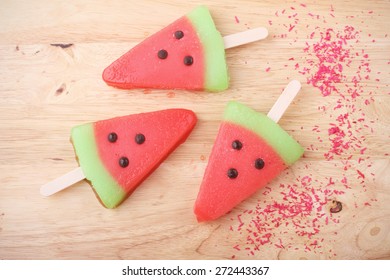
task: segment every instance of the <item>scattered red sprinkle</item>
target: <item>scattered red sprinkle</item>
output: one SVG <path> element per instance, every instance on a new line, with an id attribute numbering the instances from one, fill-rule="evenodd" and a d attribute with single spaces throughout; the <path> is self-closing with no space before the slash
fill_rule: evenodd
<path id="1" fill-rule="evenodd" d="M 307 14 L 313 18 L 319 19 L 321 17 L 319 15 L 315 15 L 311 13 L 309 13 Z"/>
<path id="2" fill-rule="evenodd" d="M 322 182 L 314 180 L 312 176 L 307 175 L 303 177 L 298 177 L 297 184 L 285 184 L 281 183 L 277 188 L 281 196 L 279 200 L 273 199 L 272 189 L 268 187 L 269 192 L 259 199 L 257 205 L 251 211 L 245 210 L 236 216 L 237 225 L 232 230 L 246 235 L 245 245 L 245 250 L 248 251 L 248 255 L 252 255 L 262 247 L 269 244 L 273 245 L 277 248 L 288 248 L 281 237 L 285 233 L 293 231 L 298 236 L 304 237 L 311 241 L 306 244 L 304 250 L 317 250 L 322 247 L 319 243 L 323 241 L 313 239 L 328 222 L 339 223 L 338 219 L 332 217 L 325 206 L 332 201 L 331 197 L 343 195 L 344 191 L 335 189 L 335 181 L 330 177 L 327 182 Z M 237 250 L 240 248 L 238 243 L 233 248 Z"/>
<path id="3" fill-rule="evenodd" d="M 312 44 L 306 43 L 306 46 L 303 51 L 308 54 L 307 63 L 310 66 L 300 70 L 302 74 L 308 75 L 307 82 L 320 90 L 323 96 L 328 96 L 334 92 L 339 93 L 337 86 L 339 83 L 343 82 L 348 78 L 344 75 L 343 71 L 345 67 L 349 67 L 353 59 L 350 48 L 348 48 L 348 41 L 356 39 L 358 32 L 351 26 L 346 26 L 342 32 L 338 32 L 330 28 L 320 32 L 319 35 L 320 36 L 319 41 Z M 311 38 L 314 38 L 315 33 L 312 33 Z"/>
<path id="4" fill-rule="evenodd" d="M 236 15 L 235 18 L 236 23 L 239 23 L 240 22 L 238 17 Z"/>
<path id="5" fill-rule="evenodd" d="M 374 103 L 374 90 L 368 91 L 365 87 L 367 82 L 371 80 L 379 81 L 380 72 L 371 70 L 370 61 L 370 54 L 363 49 L 360 41 L 363 31 L 356 29 L 352 23 L 360 17 L 353 15 L 346 16 L 350 24 L 345 26 L 333 25 L 333 28 L 324 28 L 322 23 L 326 23 L 328 19 L 338 17 L 332 4 L 329 13 L 324 16 L 308 11 L 302 12 L 306 5 L 297 3 L 292 7 L 275 12 L 275 17 L 282 17 L 286 20 L 278 25 L 283 28 L 282 33 L 274 34 L 274 38 L 286 39 L 291 38 L 289 43 L 293 46 L 298 40 L 299 30 L 306 28 L 307 39 L 302 50 L 304 55 L 299 57 L 286 57 L 286 66 L 305 77 L 308 85 L 315 87 L 323 98 L 333 97 L 330 104 L 316 106 L 319 112 L 330 121 L 327 125 L 314 125 L 305 128 L 317 134 L 315 141 L 306 147 L 307 151 L 314 152 L 319 150 L 318 142 L 321 148 L 328 144 L 323 157 L 340 170 L 339 174 L 322 178 L 312 174 L 296 173 L 297 178 L 295 182 L 284 183 L 279 181 L 279 185 L 268 185 L 262 191 L 255 206 L 241 211 L 231 220 L 235 223 L 230 227 L 231 234 L 240 233 L 241 244 L 234 245 L 233 249 L 249 256 L 260 255 L 263 247 L 270 246 L 274 249 L 290 250 L 326 254 L 332 258 L 338 255 L 330 249 L 325 249 L 321 243 L 335 241 L 329 235 L 317 237 L 324 228 L 341 222 L 343 212 L 336 218 L 329 210 L 329 204 L 333 201 L 347 201 L 351 204 L 346 206 L 358 208 L 363 206 L 369 206 L 376 201 L 370 200 L 364 203 L 343 198 L 346 193 L 354 195 L 353 191 L 360 190 L 361 194 L 368 190 L 367 179 L 375 178 L 375 174 L 368 170 L 364 173 L 357 169 L 357 165 L 370 168 L 372 164 L 367 155 L 366 135 L 372 134 L 374 130 L 371 125 L 374 121 L 365 116 L 361 107 Z M 312 172 L 314 165 L 309 162 L 298 167 L 300 171 Z M 269 19 L 269 25 L 276 25 L 276 21 Z M 300 20 L 300 15 L 306 19 L 304 25 Z M 271 67 L 266 67 L 265 72 L 270 71 Z M 296 39 L 290 37 L 297 33 Z M 338 235 L 335 230 L 331 235 Z M 376 43 L 374 38 L 370 43 Z"/>
<path id="6" fill-rule="evenodd" d="M 365 176 L 360 170 L 356 170 L 359 175 L 358 178 L 360 178 L 364 179 L 365 177 Z"/>

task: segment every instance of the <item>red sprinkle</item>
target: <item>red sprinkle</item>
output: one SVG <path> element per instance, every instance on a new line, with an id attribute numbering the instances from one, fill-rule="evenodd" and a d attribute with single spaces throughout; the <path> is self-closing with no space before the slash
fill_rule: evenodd
<path id="1" fill-rule="evenodd" d="M 356 170 L 359 175 L 358 178 L 360 178 L 365 179 L 365 175 L 359 170 Z"/>

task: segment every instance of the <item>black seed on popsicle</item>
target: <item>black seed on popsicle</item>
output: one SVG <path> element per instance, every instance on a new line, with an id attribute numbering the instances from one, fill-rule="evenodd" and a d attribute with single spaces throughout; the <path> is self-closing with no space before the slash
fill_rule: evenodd
<path id="1" fill-rule="evenodd" d="M 236 169 L 232 168 L 230 168 L 227 173 L 228 177 L 232 179 L 236 178 L 238 175 L 238 171 Z"/>
<path id="2" fill-rule="evenodd" d="M 162 49 L 158 51 L 158 57 L 161 59 L 166 59 L 168 55 L 168 52 L 166 50 Z"/>
<path id="3" fill-rule="evenodd" d="M 265 164 L 263 160 L 264 159 L 259 158 L 255 160 L 255 168 L 258 169 L 263 169 Z"/>
<path id="4" fill-rule="evenodd" d="M 236 140 L 232 142 L 232 148 L 236 150 L 240 150 L 242 147 L 242 143 L 238 140 Z"/>
<path id="5" fill-rule="evenodd" d="M 108 137 L 108 141 L 112 143 L 116 142 L 118 138 L 117 134 L 114 132 L 110 133 L 109 133 Z"/>
<path id="6" fill-rule="evenodd" d="M 175 32 L 174 35 L 176 39 L 180 39 L 183 38 L 184 34 L 183 31 L 179 30 Z"/>
<path id="7" fill-rule="evenodd" d="M 139 133 L 140 134 L 136 134 L 135 138 L 135 142 L 138 144 L 143 144 L 145 141 L 145 136 L 143 134 Z"/>
<path id="8" fill-rule="evenodd" d="M 192 65 L 193 63 L 193 57 L 191 56 L 185 56 L 184 59 L 184 64 L 188 66 Z"/>
<path id="9" fill-rule="evenodd" d="M 119 165 L 124 168 L 128 166 L 129 165 L 129 161 L 127 157 L 121 157 L 119 160 Z"/>

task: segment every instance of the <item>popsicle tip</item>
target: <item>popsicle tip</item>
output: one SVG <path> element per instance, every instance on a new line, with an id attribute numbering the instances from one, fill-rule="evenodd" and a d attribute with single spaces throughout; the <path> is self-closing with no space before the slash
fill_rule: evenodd
<path id="1" fill-rule="evenodd" d="M 104 69 L 102 73 L 102 79 L 107 83 L 111 82 L 113 80 L 114 76 L 112 68 L 112 66 L 110 65 Z"/>

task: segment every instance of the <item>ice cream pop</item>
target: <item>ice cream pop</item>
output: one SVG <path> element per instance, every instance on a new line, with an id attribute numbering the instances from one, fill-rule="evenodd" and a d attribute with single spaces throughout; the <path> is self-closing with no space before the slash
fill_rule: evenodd
<path id="1" fill-rule="evenodd" d="M 291 165 L 303 155 L 303 148 L 285 131 L 277 123 L 288 106 L 301 87 L 299 81 L 293 80 L 286 88 L 267 116 L 259 113 L 244 105 L 233 101 L 228 104 L 225 110 L 223 119 L 209 159 L 195 205 L 194 210 L 198 221 L 207 221 L 217 219 L 231 210 L 237 205 L 250 196 L 277 176 L 287 167 Z"/>
<path id="2" fill-rule="evenodd" d="M 175 89 L 221 91 L 228 88 L 229 80 L 225 56 L 225 48 L 231 48 L 243 44 L 262 39 L 268 36 L 268 31 L 263 27 L 227 36 L 222 38 L 216 27 L 208 10 L 205 6 L 199 6 L 192 11 L 146 39 L 137 45 L 107 67 L 103 73 L 103 80 L 109 85 L 123 89 L 142 88 Z"/>
<path id="3" fill-rule="evenodd" d="M 85 178 L 90 182 L 97 196 L 103 205 L 108 208 L 115 208 L 120 204 L 152 173 L 177 146 L 184 142 L 194 127 L 197 120 L 196 116 L 192 111 L 183 109 L 168 109 L 165 110 L 126 116 L 81 125 L 73 128 L 71 134 L 71 138 L 80 166 L 71 172 L 41 187 L 41 193 L 47 196 L 59 191 Z"/>

